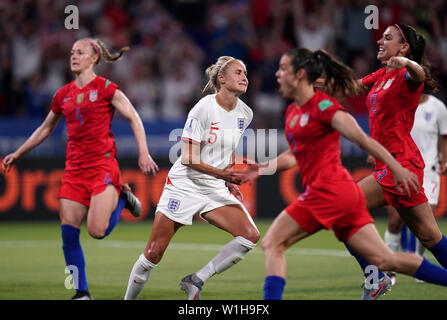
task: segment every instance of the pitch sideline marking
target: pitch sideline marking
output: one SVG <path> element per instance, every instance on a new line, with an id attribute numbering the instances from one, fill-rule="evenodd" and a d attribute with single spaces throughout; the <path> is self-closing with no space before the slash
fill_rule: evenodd
<path id="1" fill-rule="evenodd" d="M 58 240 L 7 240 L 5 241 L 0 241 L 0 248 L 28 248 L 51 247 L 62 247 L 62 242 Z M 101 241 L 89 240 L 82 243 L 83 247 L 92 247 L 115 248 L 127 249 L 132 248 L 144 248 L 147 242 L 139 241 L 129 241 L 113 240 Z M 352 257 L 346 250 L 315 248 L 292 248 L 287 250 L 286 254 L 306 255 L 317 256 L 325 256 Z M 218 252 L 224 244 L 210 244 L 188 243 L 171 242 L 167 250 L 196 251 L 209 251 Z M 262 250 L 257 247 L 252 250 L 253 253 L 262 254 Z"/>
<path id="2" fill-rule="evenodd" d="M 0 241 L 0 248 L 28 248 L 51 247 L 62 247 L 62 242 L 58 240 L 7 240 L 5 241 Z M 290 254 L 295 255 L 322 256 L 344 257 L 348 258 L 352 257 L 347 250 L 320 248 L 291 248 L 286 251 L 286 255 Z M 142 249 L 146 246 L 146 242 L 138 241 L 106 240 L 108 241 L 87 240 L 82 243 L 83 246 L 88 247 L 116 248 L 123 249 L 137 248 Z M 224 244 L 211 244 L 189 243 L 181 243 L 173 242 L 169 244 L 168 250 L 193 251 L 203 251 L 218 252 L 222 248 Z M 255 254 L 262 254 L 262 250 L 258 247 L 255 247 L 251 252 Z M 433 256 L 429 251 L 424 256 L 430 260 L 433 260 Z"/>

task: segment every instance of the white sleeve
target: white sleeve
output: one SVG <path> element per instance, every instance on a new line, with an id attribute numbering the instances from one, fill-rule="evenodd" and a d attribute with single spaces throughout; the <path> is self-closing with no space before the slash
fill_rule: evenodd
<path id="1" fill-rule="evenodd" d="M 437 121 L 438 125 L 438 131 L 440 135 L 447 135 L 447 109 L 445 105 L 445 104 L 440 101 L 439 102 L 439 112 Z"/>
<path id="2" fill-rule="evenodd" d="M 246 117 L 246 122 L 244 125 L 244 131 L 249 126 L 252 121 L 253 117 L 253 112 L 251 108 L 243 101 L 239 99 L 239 103 L 241 103 L 242 108 L 244 115 L 245 119 Z"/>
<path id="3" fill-rule="evenodd" d="M 249 108 L 249 116 L 247 126 L 248 127 L 252 121 L 253 117 L 253 113 L 252 109 Z"/>
<path id="4" fill-rule="evenodd" d="M 207 113 L 201 106 L 200 101 L 198 102 L 194 108 L 190 110 L 189 114 L 184 127 L 182 136 L 182 140 L 191 142 L 196 144 L 200 144 L 205 130 L 205 125 L 206 121 Z"/>

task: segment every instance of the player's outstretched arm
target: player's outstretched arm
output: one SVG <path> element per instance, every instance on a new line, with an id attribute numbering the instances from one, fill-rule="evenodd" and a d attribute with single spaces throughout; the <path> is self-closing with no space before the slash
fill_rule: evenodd
<path id="1" fill-rule="evenodd" d="M 2 162 L 2 169 L 4 172 L 8 172 L 13 164 L 26 154 L 31 150 L 40 144 L 52 133 L 58 122 L 61 118 L 63 114 L 56 114 L 51 110 L 44 121 L 31 135 L 16 151 L 6 156 L 5 157 Z"/>
<path id="2" fill-rule="evenodd" d="M 243 182 L 248 182 L 252 183 L 259 178 L 260 175 L 269 175 L 289 169 L 297 166 L 296 158 L 290 148 L 283 152 L 277 157 L 264 163 L 256 164 L 248 164 L 245 168 L 237 170 L 232 171 L 235 175 L 241 178 Z"/>
<path id="3" fill-rule="evenodd" d="M 152 174 L 155 175 L 159 171 L 159 167 L 152 158 L 149 152 L 146 140 L 146 135 L 144 127 L 142 121 L 137 112 L 129 100 L 120 89 L 116 90 L 113 98 L 111 102 L 114 107 L 128 120 L 135 136 L 137 144 L 139 155 L 139 159 L 138 163 L 141 171 L 146 175 Z"/>
<path id="4" fill-rule="evenodd" d="M 409 197 L 411 194 L 410 187 L 415 191 L 420 190 L 420 185 L 417 176 L 410 171 L 402 167 L 398 161 L 379 143 L 365 134 L 364 132 L 359 126 L 354 118 L 349 113 L 342 111 L 336 111 L 332 119 L 331 124 L 334 129 L 338 131 L 349 140 L 381 161 L 386 164 L 393 173 L 396 187 L 402 193 L 402 187 Z"/>
<path id="5" fill-rule="evenodd" d="M 423 68 L 417 63 L 416 62 L 404 57 L 398 56 L 394 56 L 396 57 L 391 57 L 387 62 L 387 67 L 395 69 L 400 69 L 404 67 L 406 67 L 410 79 L 414 81 L 419 83 L 425 80 L 425 72 Z"/>

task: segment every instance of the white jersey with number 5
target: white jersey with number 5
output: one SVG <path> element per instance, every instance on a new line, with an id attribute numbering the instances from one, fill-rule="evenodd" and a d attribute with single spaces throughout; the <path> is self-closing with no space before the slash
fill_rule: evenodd
<path id="1" fill-rule="evenodd" d="M 207 164 L 220 169 L 224 168 L 230 163 L 232 154 L 235 150 L 245 129 L 249 126 L 253 117 L 253 112 L 243 101 L 239 99 L 235 108 L 231 111 L 227 111 L 218 104 L 216 100 L 216 94 L 211 94 L 202 98 L 190 111 L 183 130 L 182 141 L 188 141 L 194 144 L 200 145 L 200 159 Z M 225 184 L 224 180 L 215 178 L 209 175 L 188 167 L 181 163 L 181 157 L 174 164 L 170 170 L 168 176 L 175 186 L 175 180 L 182 179 L 191 179 L 194 184 L 200 187 L 205 187 L 215 188 Z"/>
<path id="2" fill-rule="evenodd" d="M 443 102 L 437 98 L 429 94 L 428 100 L 420 104 L 416 110 L 414 124 L 411 132 L 411 136 L 421 152 L 425 165 L 425 169 L 428 170 L 434 168 L 438 171 L 439 162 L 438 161 L 438 135 L 447 135 L 447 109 Z"/>

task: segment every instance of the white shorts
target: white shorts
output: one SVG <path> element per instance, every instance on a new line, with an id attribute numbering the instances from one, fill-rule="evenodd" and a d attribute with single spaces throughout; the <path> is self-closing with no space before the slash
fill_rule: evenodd
<path id="1" fill-rule="evenodd" d="M 186 225 L 191 225 L 193 220 L 194 215 L 199 214 L 200 216 L 205 213 L 217 208 L 228 205 L 240 205 L 249 218 L 250 222 L 255 225 L 249 213 L 242 203 L 231 194 L 226 186 L 210 190 L 206 188 L 194 187 L 190 180 L 186 180 L 185 183 L 181 183 L 177 180 L 174 184 L 165 184 L 163 191 L 155 212 L 160 212 L 173 221 Z"/>
<path id="2" fill-rule="evenodd" d="M 427 196 L 429 204 L 432 205 L 436 206 L 438 203 L 440 188 L 440 174 L 436 171 L 432 170 L 432 168 L 427 168 L 424 172 L 423 189 L 424 187 L 425 195 Z"/>

